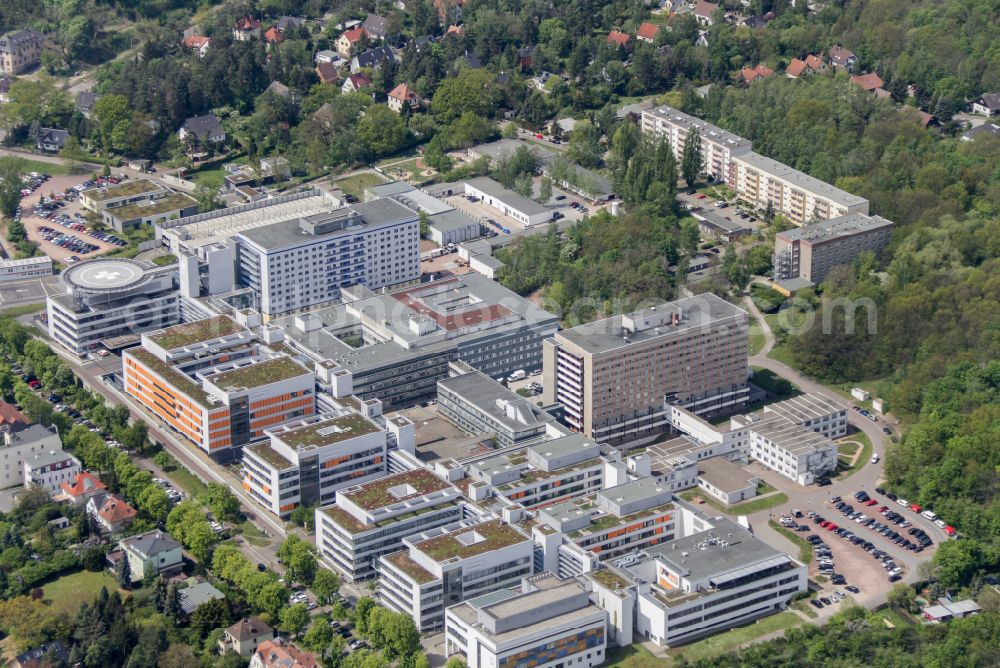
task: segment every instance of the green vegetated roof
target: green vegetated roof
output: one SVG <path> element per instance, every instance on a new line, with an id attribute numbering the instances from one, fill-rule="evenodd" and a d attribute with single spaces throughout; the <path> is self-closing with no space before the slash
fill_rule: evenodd
<path id="1" fill-rule="evenodd" d="M 167 328 L 148 335 L 149 339 L 166 350 L 171 350 L 213 339 L 234 334 L 245 329 L 229 317 L 219 316 L 210 318 L 182 324 Z"/>
<path id="2" fill-rule="evenodd" d="M 372 510 L 391 505 L 410 498 L 439 491 L 447 488 L 450 484 L 428 471 L 421 469 L 417 469 L 363 484 L 355 491 L 344 491 L 345 496 L 360 507 L 366 510 Z M 397 496 L 389 491 L 394 488 L 403 485 L 409 485 L 414 491 L 410 495 Z"/>
<path id="3" fill-rule="evenodd" d="M 255 363 L 249 364 L 213 375 L 208 380 L 214 385 L 220 388 L 252 388 L 293 378 L 311 373 L 289 357 L 279 357 Z"/>
<path id="4" fill-rule="evenodd" d="M 247 446 L 243 450 L 249 451 L 260 459 L 277 469 L 282 470 L 294 467 L 294 463 L 273 449 L 269 443 L 265 442 Z"/>
<path id="5" fill-rule="evenodd" d="M 499 520 L 495 520 L 465 528 L 419 542 L 414 547 L 437 561 L 443 561 L 455 557 L 463 559 L 506 547 L 528 540 L 525 536 L 511 526 Z M 463 541 L 460 537 L 473 537 L 474 535 L 483 539 L 471 542 Z"/>
<path id="6" fill-rule="evenodd" d="M 417 563 L 409 556 L 407 552 L 403 551 L 389 555 L 385 558 L 401 571 L 413 579 L 418 584 L 423 584 L 436 580 L 435 576 Z"/>
<path id="7" fill-rule="evenodd" d="M 336 524 L 351 534 L 355 534 L 407 521 L 421 515 L 442 510 L 449 507 L 459 507 L 455 501 L 423 507 L 404 514 L 385 519 L 370 525 L 364 523 L 337 506 L 330 506 L 321 510 Z"/>
<path id="8" fill-rule="evenodd" d="M 323 446 L 339 442 L 348 439 L 380 431 L 379 427 L 373 422 L 364 416 L 356 414 L 352 414 L 312 423 L 308 425 L 283 431 L 276 436 L 283 442 L 296 449 L 303 449 Z"/>
<path id="9" fill-rule="evenodd" d="M 590 577 L 601 584 L 614 590 L 626 588 L 630 584 L 623 578 L 605 568 L 590 573 Z"/>
<path id="10" fill-rule="evenodd" d="M 203 390 L 201 386 L 182 373 L 178 371 L 171 365 L 161 360 L 151 353 L 140 347 L 135 347 L 125 352 L 157 374 L 179 391 L 194 401 L 206 408 L 211 408 L 215 407 L 207 393 Z"/>
<path id="11" fill-rule="evenodd" d="M 148 216 L 154 216 L 198 206 L 197 201 L 187 195 L 175 193 L 165 197 L 133 204 L 121 207 L 110 209 L 109 213 L 119 220 L 128 221 Z"/>
<path id="12" fill-rule="evenodd" d="M 103 201 L 123 197 L 127 197 L 147 193 L 157 192 L 165 189 L 164 188 L 146 179 L 138 179 L 136 180 L 131 180 L 118 184 L 114 184 L 107 187 L 96 187 L 85 190 L 83 194 L 95 201 Z"/>

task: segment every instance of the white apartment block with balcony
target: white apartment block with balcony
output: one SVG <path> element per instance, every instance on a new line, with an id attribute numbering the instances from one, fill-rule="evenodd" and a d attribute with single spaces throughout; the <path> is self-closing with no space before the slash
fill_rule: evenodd
<path id="1" fill-rule="evenodd" d="M 25 488 L 40 487 L 51 495 L 59 493 L 62 484 L 72 481 L 82 470 L 81 462 L 77 458 L 61 449 L 53 449 L 25 455 L 23 461 L 23 482 Z"/>
<path id="2" fill-rule="evenodd" d="M 785 609 L 795 596 L 807 590 L 807 567 L 790 556 L 772 548 L 735 523 L 723 518 L 698 520 L 699 527 L 688 535 L 647 550 L 624 563 L 588 575 L 594 596 L 602 606 L 613 611 L 613 633 L 621 645 L 631 642 L 633 632 L 662 646 L 675 646 L 726 630 Z"/>
<path id="3" fill-rule="evenodd" d="M 337 413 L 313 416 L 266 430 L 269 441 L 247 446 L 243 451 L 243 486 L 253 499 L 279 517 L 286 517 L 298 507 L 316 504 L 326 505 L 335 502 L 336 490 L 370 481 L 387 473 L 387 431 L 369 418 L 348 410 Z"/>
<path id="4" fill-rule="evenodd" d="M 529 536 L 498 518 L 477 523 L 466 522 L 430 530 L 403 540 L 405 550 L 381 557 L 379 571 L 379 598 L 387 606 L 412 617 L 422 632 L 443 628 L 445 609 L 466 600 L 518 585 L 524 577 L 531 575 L 533 570 L 534 544 Z"/>
<path id="5" fill-rule="evenodd" d="M 742 200 L 763 211 L 769 208 L 776 214 L 782 214 L 798 226 L 845 216 L 850 213 L 868 214 L 869 204 L 867 199 L 850 193 L 768 157 L 753 152 L 733 157 L 729 175 L 728 184 Z"/>
<path id="6" fill-rule="evenodd" d="M 752 147 L 750 141 L 705 121 L 689 115 L 667 105 L 662 105 L 655 108 L 642 111 L 640 125 L 645 134 L 667 140 L 679 165 L 683 157 L 686 138 L 692 129 L 697 129 L 701 140 L 703 172 L 719 182 L 728 182 L 730 177 L 731 161 L 733 157 L 749 153 Z"/>
<path id="7" fill-rule="evenodd" d="M 503 591 L 469 600 L 447 610 L 445 629 L 445 655 L 463 654 L 469 668 L 517 668 L 527 666 L 535 668 L 594 668 L 605 662 L 609 613 L 591 602 L 589 592 L 576 580 L 560 580 L 548 573 L 526 580 L 520 588 Z"/>
<path id="8" fill-rule="evenodd" d="M 338 490 L 335 504 L 317 508 L 315 515 L 316 545 L 324 564 L 340 573 L 349 581 L 365 580 L 376 575 L 380 556 L 401 550 L 404 538 L 441 526 L 463 520 L 465 513 L 461 490 L 425 469 L 416 469 Z"/>

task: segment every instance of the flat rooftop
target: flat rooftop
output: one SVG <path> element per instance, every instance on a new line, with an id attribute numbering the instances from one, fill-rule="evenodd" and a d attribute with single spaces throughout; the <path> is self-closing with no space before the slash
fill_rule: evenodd
<path id="1" fill-rule="evenodd" d="M 472 225 L 479 226 L 478 222 L 466 214 L 455 209 L 429 215 L 429 225 L 438 230 L 444 232 L 455 230 L 464 229 Z"/>
<path id="2" fill-rule="evenodd" d="M 472 372 L 440 380 L 438 386 L 449 390 L 497 422 L 512 430 L 516 431 L 538 427 L 554 421 L 554 417 L 532 404 L 529 398 L 522 397 L 479 371 Z M 498 402 L 507 402 L 502 407 Z"/>
<path id="3" fill-rule="evenodd" d="M 846 409 L 828 398 L 817 394 L 803 394 L 795 397 L 765 406 L 762 412 L 766 414 L 771 413 L 782 416 L 794 422 L 800 424 L 833 414 L 845 413 Z"/>
<path id="4" fill-rule="evenodd" d="M 855 235 L 893 227 L 894 223 L 879 216 L 870 216 L 859 213 L 852 213 L 844 216 L 825 221 L 810 224 L 791 230 L 781 232 L 777 235 L 788 241 L 800 241 L 815 244 L 828 242 Z"/>
<path id="5" fill-rule="evenodd" d="M 107 186 L 90 188 L 83 191 L 82 195 L 94 201 L 101 202 L 124 197 L 130 197 L 148 193 L 155 193 L 165 191 L 164 187 L 147 179 L 138 179 L 134 180 L 128 180 L 121 183 Z"/>
<path id="6" fill-rule="evenodd" d="M 751 148 L 751 142 L 729 131 L 696 117 L 687 114 L 667 105 L 662 105 L 653 109 L 641 111 L 642 113 L 665 119 L 673 124 L 688 130 L 693 127 L 697 127 L 703 139 L 708 139 L 717 143 L 728 146 L 735 156 L 740 151 L 748 152 Z"/>
<path id="7" fill-rule="evenodd" d="M 423 468 L 393 475 L 354 487 L 343 489 L 338 492 L 364 510 L 372 511 L 404 501 L 450 488 L 452 485 Z"/>
<path id="8" fill-rule="evenodd" d="M 198 202 L 190 196 L 180 193 L 174 193 L 161 198 L 148 200 L 109 210 L 108 213 L 118 220 L 128 221 L 148 216 L 161 215 L 198 206 Z"/>
<path id="9" fill-rule="evenodd" d="M 274 450 L 272 446 L 267 442 L 262 442 L 245 446 L 244 450 L 248 451 L 277 470 L 292 469 L 296 464 L 283 455 Z"/>
<path id="10" fill-rule="evenodd" d="M 832 185 L 773 159 L 751 151 L 733 158 L 767 174 L 785 181 L 796 187 L 846 207 L 860 206 L 868 202 L 865 198 L 849 193 Z"/>
<path id="11" fill-rule="evenodd" d="M 440 562 L 456 559 L 464 559 L 525 542 L 531 539 L 501 520 L 493 520 L 459 529 L 414 543 L 413 548 Z"/>
<path id="12" fill-rule="evenodd" d="M 699 477 L 712 486 L 724 492 L 733 492 L 747 488 L 757 477 L 736 464 L 720 456 L 716 456 L 698 462 L 699 470 Z"/>
<path id="13" fill-rule="evenodd" d="M 132 357 L 161 377 L 168 383 L 204 408 L 211 408 L 215 406 L 207 393 L 202 389 L 201 385 L 179 371 L 172 365 L 161 360 L 150 352 L 140 347 L 136 347 L 125 350 L 124 354 Z"/>
<path id="14" fill-rule="evenodd" d="M 636 313 L 614 316 L 557 332 L 556 338 L 566 341 L 591 354 L 605 353 L 661 337 L 666 338 L 703 328 L 721 324 L 725 322 L 748 322 L 746 311 L 710 293 L 699 295 L 663 304 Z M 627 318 L 641 319 L 650 314 L 652 310 L 662 315 L 677 312 L 683 314 L 677 325 L 669 324 L 669 319 L 660 325 L 630 331 L 627 340 L 621 335 Z"/>
<path id="15" fill-rule="evenodd" d="M 813 453 L 836 446 L 830 439 L 808 428 L 796 424 L 781 416 L 767 417 L 764 413 L 765 417 L 747 422 L 751 429 L 756 433 L 795 456 Z"/>
<path id="16" fill-rule="evenodd" d="M 285 355 L 260 361 L 248 363 L 242 366 L 210 375 L 205 379 L 220 388 L 227 389 L 254 388 L 313 373 Z"/>
<path id="17" fill-rule="evenodd" d="M 488 177 L 479 177 L 467 181 L 468 185 L 502 202 L 512 208 L 528 216 L 548 213 L 548 209 L 537 202 L 505 187 L 498 182 Z"/>
<path id="18" fill-rule="evenodd" d="M 274 436 L 291 447 L 301 451 L 309 450 L 365 435 L 382 431 L 380 427 L 364 416 L 359 414 L 350 414 L 317 421 L 301 426 L 289 425 L 269 432 Z"/>
<path id="19" fill-rule="evenodd" d="M 190 322 L 166 328 L 146 335 L 153 342 L 168 351 L 234 334 L 246 329 L 227 316 L 216 316 L 207 319 Z"/>
<path id="20" fill-rule="evenodd" d="M 384 559 L 392 564 L 401 571 L 409 576 L 416 582 L 421 585 L 436 580 L 435 575 L 427 570 L 411 558 L 407 551 L 401 551 L 386 556 Z"/>

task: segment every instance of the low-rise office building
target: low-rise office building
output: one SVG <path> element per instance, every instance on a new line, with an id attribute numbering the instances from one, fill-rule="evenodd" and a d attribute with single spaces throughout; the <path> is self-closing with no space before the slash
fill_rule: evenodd
<path id="1" fill-rule="evenodd" d="M 544 404 L 560 403 L 565 409 L 565 422 L 573 429 L 601 442 L 620 444 L 647 441 L 669 429 L 669 406 L 679 405 L 704 415 L 732 412 L 748 401 L 748 316 L 744 310 L 708 293 L 560 331 L 544 342 Z"/>
<path id="2" fill-rule="evenodd" d="M 539 439 L 556 428 L 555 420 L 550 414 L 536 406 L 529 398 L 520 396 L 479 371 L 471 371 L 438 381 L 438 411 L 470 435 L 489 434 L 494 435 L 498 447 L 503 448 Z"/>
<path id="3" fill-rule="evenodd" d="M 336 504 L 317 508 L 315 518 L 317 550 L 324 563 L 350 581 L 362 580 L 375 576 L 381 556 L 400 550 L 406 537 L 463 519 L 464 513 L 460 489 L 424 469 L 416 469 L 336 491 Z"/>
<path id="4" fill-rule="evenodd" d="M 794 596 L 807 590 L 807 567 L 791 557 L 772 548 L 735 523 L 723 518 L 716 518 L 685 536 L 647 550 L 624 563 L 589 575 L 591 587 L 600 605 L 611 611 L 619 645 L 631 642 L 633 632 L 662 646 L 675 646 L 728 629 L 785 609 Z"/>
<path id="5" fill-rule="evenodd" d="M 500 520 L 490 520 L 479 523 L 467 523 L 430 530 L 404 540 L 405 550 L 381 557 L 379 571 L 379 598 L 387 606 L 412 617 L 420 630 L 424 632 L 443 628 L 445 609 L 466 600 L 515 586 L 532 573 L 534 545 L 531 539 L 514 527 Z"/>
<path id="6" fill-rule="evenodd" d="M 861 252 L 869 252 L 878 255 L 891 240 L 893 222 L 878 216 L 869 216 L 859 213 L 853 213 L 837 218 L 778 233 L 775 238 L 774 267 L 775 281 L 802 278 L 816 285 L 820 284 L 834 266 L 849 265 Z"/>
<path id="7" fill-rule="evenodd" d="M 9 260 L 0 260 L 0 282 L 16 281 L 53 275 L 53 263 L 51 258 L 46 256 Z"/>
<path id="8" fill-rule="evenodd" d="M 696 129 L 700 137 L 703 171 L 717 181 L 728 182 L 730 177 L 731 163 L 733 157 L 749 153 L 752 147 L 751 142 L 703 120 L 689 115 L 667 105 L 641 111 L 640 127 L 644 133 L 658 139 L 667 140 L 678 163 L 682 160 L 687 136 Z"/>
<path id="9" fill-rule="evenodd" d="M 120 258 L 99 258 L 78 263 L 65 270 L 61 277 L 66 293 L 50 294 L 46 299 L 49 334 L 52 339 L 74 354 L 82 356 L 104 346 L 105 341 L 124 336 L 136 336 L 141 333 L 174 325 L 180 321 L 179 297 L 176 288 L 177 267 L 158 267 L 152 263 Z"/>
<path id="10" fill-rule="evenodd" d="M 177 220 L 197 213 L 199 203 L 194 198 L 182 193 L 171 193 L 162 197 L 151 199 L 145 199 L 129 204 L 113 208 L 105 209 L 102 213 L 103 220 L 115 230 L 120 232 L 145 226 L 151 226 L 173 220 Z"/>
<path id="11" fill-rule="evenodd" d="M 80 203 L 83 208 L 94 213 L 102 213 L 106 210 L 123 207 L 140 202 L 163 198 L 169 195 L 172 191 L 160 184 L 149 179 L 141 178 L 118 183 L 88 188 L 80 192 Z"/>
<path id="12" fill-rule="evenodd" d="M 496 379 L 520 369 L 532 370 L 541 367 L 542 341 L 558 330 L 558 317 L 483 276 L 474 273 L 457 276 L 448 276 L 412 287 L 376 294 L 363 286 L 343 289 L 343 304 L 300 315 L 284 317 L 269 323 L 279 329 L 285 343 L 324 366 L 319 382 L 330 385 L 334 396 L 355 395 L 363 399 L 378 398 L 387 409 L 409 405 L 434 398 L 438 381 L 448 376 L 448 363 L 459 360 Z"/>
<path id="13" fill-rule="evenodd" d="M 503 186 L 489 177 L 479 177 L 465 183 L 465 194 L 478 198 L 485 204 L 495 209 L 500 213 L 517 221 L 523 227 L 532 227 L 552 220 L 555 211 L 546 207 Z"/>
<path id="14" fill-rule="evenodd" d="M 775 213 L 783 215 L 796 225 L 801 225 L 838 218 L 854 213 L 868 214 L 868 199 L 854 195 L 777 161 L 754 152 L 749 152 L 733 157 L 729 175 L 728 184 L 742 200 L 763 211 L 769 209 Z"/>
<path id="15" fill-rule="evenodd" d="M 606 660 L 608 613 L 590 601 L 589 592 L 576 580 L 560 580 L 547 574 L 529 580 L 519 589 L 509 589 L 469 600 L 447 609 L 445 629 L 445 655 L 463 654 L 469 668 L 516 668 L 520 666 L 533 666 L 537 668 L 556 668 L 560 666 L 578 666 L 582 668 L 595 668 Z"/>
<path id="16" fill-rule="evenodd" d="M 125 391 L 203 451 L 219 461 L 228 461 L 237 456 L 243 447 L 266 437 L 265 430 L 315 413 L 314 374 L 284 353 L 275 353 L 257 345 L 255 335 L 225 316 L 218 316 L 143 335 L 142 345 L 124 351 L 122 372 Z"/>
<path id="17" fill-rule="evenodd" d="M 250 445 L 243 449 L 243 488 L 259 503 L 277 516 L 286 517 L 297 507 L 318 504 L 326 505 L 333 503 L 338 489 L 363 483 L 385 475 L 387 471 L 386 449 L 387 445 L 386 431 L 370 419 L 357 413 L 343 411 L 342 413 L 318 415 L 266 430 L 269 441 Z"/>

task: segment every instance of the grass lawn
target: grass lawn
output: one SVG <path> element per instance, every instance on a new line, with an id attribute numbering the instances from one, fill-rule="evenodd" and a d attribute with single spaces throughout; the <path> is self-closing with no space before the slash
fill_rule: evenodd
<path id="1" fill-rule="evenodd" d="M 782 526 L 775 520 L 769 520 L 768 524 L 777 532 L 799 547 L 799 560 L 808 565 L 813 560 L 813 549 L 811 544 L 802 538 L 795 532 L 788 529 Z"/>
<path id="2" fill-rule="evenodd" d="M 196 497 L 207 491 L 207 485 L 204 483 L 186 468 L 180 465 L 176 458 L 170 455 L 171 463 L 165 470 L 169 478 L 183 489 L 189 496 Z"/>
<path id="3" fill-rule="evenodd" d="M 374 186 L 384 183 L 386 181 L 379 175 L 374 173 L 366 172 L 343 178 L 334 180 L 333 184 L 341 189 L 347 194 L 355 196 L 359 199 L 363 199 L 365 189 Z"/>
<path id="4" fill-rule="evenodd" d="M 862 452 L 857 458 L 853 466 L 848 466 L 845 461 L 839 459 L 838 464 L 837 477 L 844 478 L 851 476 L 859 470 L 870 461 L 873 448 L 870 440 L 866 433 L 860 431 L 845 437 L 838 442 L 839 444 L 838 448 L 848 445 L 856 449 L 854 445 L 845 442 L 854 441 L 860 442 L 862 446 Z"/>
<path id="5" fill-rule="evenodd" d="M 749 333 L 749 355 L 752 356 L 760 352 L 763 348 L 766 342 L 765 337 L 760 327 L 755 320 L 750 324 Z"/>
<path id="6" fill-rule="evenodd" d="M 858 448 L 858 446 L 852 442 L 843 442 L 838 445 L 838 453 L 842 456 L 849 460 L 849 459 L 853 457 Z"/>
<path id="7" fill-rule="evenodd" d="M 787 494 L 781 493 L 730 506 L 726 506 L 712 498 L 702 490 L 694 489 L 680 494 L 681 498 L 691 502 L 695 497 L 699 497 L 714 508 L 724 513 L 732 515 L 746 515 L 786 503 L 788 499 Z"/>
<path id="8" fill-rule="evenodd" d="M 887 607 L 871 613 L 871 617 L 875 620 L 879 620 L 884 624 L 888 622 L 887 626 L 891 624 L 895 628 L 911 626 L 915 623 L 913 620 L 908 618 L 896 610 Z"/>
<path id="9" fill-rule="evenodd" d="M 194 181 L 199 184 L 214 188 L 221 188 L 224 183 L 225 172 L 223 168 L 221 167 L 209 168 L 190 172 L 188 176 Z"/>
<path id="10" fill-rule="evenodd" d="M 664 664 L 664 660 L 654 656 L 641 644 L 636 643 L 625 647 L 613 647 L 608 649 L 604 666 L 608 668 L 661 668 Z"/>
<path id="11" fill-rule="evenodd" d="M 761 480 L 758 484 L 757 489 L 757 494 L 760 495 L 768 494 L 777 490 L 776 488 L 765 481 Z"/>
<path id="12" fill-rule="evenodd" d="M 0 315 L 10 317 L 16 317 L 35 313 L 43 310 L 47 307 L 45 303 L 33 303 L 14 306 L 0 310 Z"/>
<path id="13" fill-rule="evenodd" d="M 79 168 L 73 170 L 67 165 L 60 163 L 55 163 L 24 158 L 21 158 L 25 171 L 43 173 L 51 176 L 62 175 L 66 175 L 74 173 L 85 173 L 86 170 Z"/>
<path id="14" fill-rule="evenodd" d="M 44 598 L 50 602 L 55 610 L 65 612 L 72 616 L 83 602 L 89 602 L 98 595 L 102 587 L 107 587 L 109 593 L 117 588 L 117 583 L 106 571 L 92 572 L 86 570 L 63 576 L 43 586 Z"/>
<path id="15" fill-rule="evenodd" d="M 269 545 L 270 541 L 260 529 L 248 520 L 238 526 L 238 531 L 247 542 L 258 547 L 263 547 Z"/>
<path id="16" fill-rule="evenodd" d="M 689 662 L 711 659 L 721 655 L 735 652 L 740 646 L 753 641 L 768 634 L 789 629 L 805 622 L 794 613 L 786 611 L 775 615 L 768 616 L 746 626 L 733 629 L 727 632 L 712 636 L 686 646 L 675 649 L 671 652 L 682 656 Z"/>

